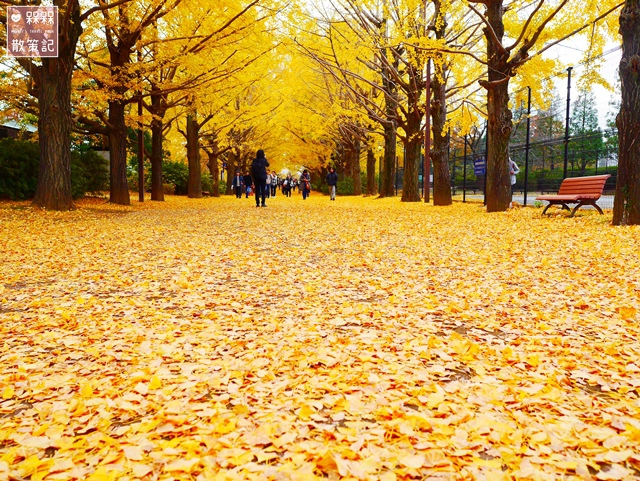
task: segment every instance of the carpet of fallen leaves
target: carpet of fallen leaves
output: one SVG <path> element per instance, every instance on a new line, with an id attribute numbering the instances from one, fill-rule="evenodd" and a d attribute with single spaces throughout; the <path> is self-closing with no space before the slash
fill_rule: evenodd
<path id="1" fill-rule="evenodd" d="M 638 480 L 640 471 L 640 228 L 611 228 L 610 217 L 583 210 L 573 219 L 563 215 L 541 218 L 538 208 L 487 215 L 479 205 L 458 203 L 446 208 L 400 203 L 398 199 L 339 199 L 335 202 L 315 194 L 309 199 L 276 197 L 266 209 L 255 209 L 252 200 L 229 198 L 192 200 L 171 196 L 167 202 L 118 207 L 97 200 L 79 202 L 76 212 L 56 213 L 35 210 L 25 204 L 0 203 L 0 479 L 29 480 L 270 480 L 350 479 L 355 480 Z"/>

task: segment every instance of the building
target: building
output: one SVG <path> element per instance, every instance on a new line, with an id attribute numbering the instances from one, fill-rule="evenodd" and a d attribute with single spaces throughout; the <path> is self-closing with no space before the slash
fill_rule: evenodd
<path id="1" fill-rule="evenodd" d="M 0 139 L 5 138 L 29 138 L 33 133 L 37 131 L 37 127 L 30 125 L 22 125 L 12 120 L 1 123 L 0 126 Z"/>

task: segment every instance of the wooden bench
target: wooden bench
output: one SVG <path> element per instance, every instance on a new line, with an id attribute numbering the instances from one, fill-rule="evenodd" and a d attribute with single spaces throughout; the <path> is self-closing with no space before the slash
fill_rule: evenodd
<path id="1" fill-rule="evenodd" d="M 602 210 L 596 203 L 603 193 L 606 181 L 610 176 L 610 174 L 584 177 L 565 178 L 562 182 L 559 191 L 557 195 L 543 195 L 536 197 L 536 200 L 549 202 L 541 214 L 544 215 L 552 204 L 561 205 L 563 209 L 571 210 L 567 204 L 577 204 L 573 209 L 569 217 L 573 217 L 578 209 L 585 205 L 590 205 L 596 208 L 599 213 L 603 214 Z"/>

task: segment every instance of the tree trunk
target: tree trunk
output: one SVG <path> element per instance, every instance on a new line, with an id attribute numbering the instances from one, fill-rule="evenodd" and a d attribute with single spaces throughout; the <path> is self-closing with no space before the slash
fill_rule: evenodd
<path id="1" fill-rule="evenodd" d="M 228 151 L 227 158 L 227 169 L 226 186 L 225 195 L 233 195 L 234 193 L 232 188 L 232 184 L 235 172 L 239 170 L 238 160 L 236 154 L 233 149 Z M 241 171 L 241 175 L 245 174 Z"/>
<path id="2" fill-rule="evenodd" d="M 450 140 L 449 135 L 444 132 L 447 113 L 446 104 L 446 87 L 444 82 L 439 79 L 445 78 L 443 74 L 438 71 L 441 67 L 436 64 L 436 74 L 431 82 L 432 96 L 431 110 L 433 139 L 431 157 L 434 181 L 433 194 L 433 198 L 434 206 L 446 206 L 452 204 L 451 180 L 447 154 Z"/>
<path id="3" fill-rule="evenodd" d="M 220 197 L 219 180 L 220 176 L 218 166 L 218 155 L 216 151 L 207 151 L 208 159 L 208 166 L 210 173 L 212 177 L 213 185 L 212 192 L 209 194 L 213 197 Z"/>
<path id="4" fill-rule="evenodd" d="M 396 173 L 395 169 L 397 153 L 396 150 L 397 146 L 396 131 L 397 127 L 396 114 L 396 110 L 398 103 L 397 88 L 391 77 L 391 74 L 388 67 L 383 63 L 381 72 L 384 92 L 385 92 L 385 111 L 386 121 L 383 125 L 384 133 L 384 151 L 381 188 L 379 195 L 380 198 L 395 196 L 395 177 Z M 383 49 L 383 55 L 387 56 L 387 49 Z M 397 59 L 394 63 L 397 65 Z"/>
<path id="5" fill-rule="evenodd" d="M 40 159 L 37 186 L 33 203 L 37 206 L 51 210 L 70 210 L 74 208 L 71 189 L 71 147 L 70 143 L 71 133 L 71 80 L 74 61 L 66 58 L 43 58 L 41 71 L 42 79 L 38 98 L 39 104 L 39 116 L 38 125 L 40 152 Z"/>
<path id="6" fill-rule="evenodd" d="M 450 139 L 449 133 L 445 133 L 445 126 L 447 117 L 446 92 L 447 65 L 442 62 L 434 62 L 435 68 L 435 73 L 430 80 L 431 96 L 432 101 L 430 106 L 433 141 L 430 155 L 432 164 L 433 182 L 433 206 L 447 206 L 452 204 L 451 176 L 448 161 L 448 154 Z M 446 24 L 442 10 L 442 2 L 438 0 L 433 0 L 439 21 L 435 22 L 435 33 L 437 39 L 445 39 L 446 29 Z"/>
<path id="7" fill-rule="evenodd" d="M 69 210 L 74 208 L 71 189 L 70 144 L 72 119 L 71 104 L 71 83 L 75 60 L 76 45 L 82 31 L 79 2 L 74 1 L 62 6 L 67 8 L 66 22 L 60 25 L 61 33 L 59 39 L 59 58 L 42 58 L 42 67 L 32 74 L 39 91 L 38 99 L 40 112 L 38 121 L 40 153 L 38 180 L 33 205 L 52 210 Z"/>
<path id="8" fill-rule="evenodd" d="M 487 212 L 507 211 L 511 201 L 511 191 L 508 153 L 509 143 L 512 127 L 512 113 L 509 108 L 509 79 L 507 63 L 509 55 L 494 43 L 493 36 L 485 30 L 488 46 L 488 84 L 484 84 L 487 89 L 488 129 L 489 151 L 487 157 L 487 190 L 486 194 L 487 206 Z M 487 2 L 487 19 L 492 28 L 497 39 L 501 42 L 504 35 L 503 12 L 502 1 Z"/>
<path id="9" fill-rule="evenodd" d="M 377 192 L 377 185 L 375 177 L 375 172 L 376 160 L 375 155 L 373 150 L 370 146 L 367 150 L 367 187 L 366 191 L 369 196 L 375 195 Z"/>
<path id="10" fill-rule="evenodd" d="M 152 134 L 151 160 L 151 200 L 160 201 L 164 201 L 163 174 L 162 176 L 163 164 L 163 130 L 164 126 L 163 122 L 167 109 L 167 96 L 161 92 L 161 89 L 154 80 L 151 84 L 150 106 L 147 108 L 153 116 L 150 126 Z"/>
<path id="11" fill-rule="evenodd" d="M 345 141 L 346 147 L 344 146 L 340 148 L 338 154 L 338 158 L 342 160 L 344 176 L 346 178 L 353 179 L 353 171 L 352 152 L 353 150 L 352 146 Z"/>
<path id="12" fill-rule="evenodd" d="M 640 143 L 637 138 L 640 130 L 640 0 L 627 0 L 620 16 L 620 32 L 622 36 L 623 53 L 619 69 L 620 73 L 622 96 L 621 108 L 616 120 L 618 130 L 619 146 L 617 179 L 613 213 L 613 225 L 640 225 Z"/>
<path id="13" fill-rule="evenodd" d="M 162 174 L 162 163 L 163 133 L 163 123 L 161 119 L 155 116 L 151 122 L 152 143 L 151 152 L 151 200 L 160 201 L 164 201 L 164 194 Z"/>
<path id="14" fill-rule="evenodd" d="M 384 146 L 383 165 L 381 175 L 381 190 L 379 194 L 380 198 L 391 197 L 395 195 L 395 168 L 397 152 L 396 151 L 396 127 L 395 122 L 391 121 L 384 125 Z"/>
<path id="15" fill-rule="evenodd" d="M 361 178 L 360 157 L 361 148 L 360 147 L 360 141 L 355 139 L 353 148 L 350 152 L 350 159 L 351 167 L 350 169 L 353 181 L 354 191 L 354 196 L 362 196 L 362 182 Z"/>
<path id="16" fill-rule="evenodd" d="M 404 143 L 405 147 L 405 152 L 403 180 L 402 202 L 419 202 L 421 199 L 419 190 L 418 173 L 419 175 L 420 153 L 423 139 L 421 133 L 421 115 L 416 104 L 418 99 L 410 100 L 409 114 L 407 119 L 406 132 L 407 139 Z"/>
<path id="17" fill-rule="evenodd" d="M 109 133 L 110 157 L 110 202 L 122 205 L 130 205 L 130 198 L 127 181 L 127 133 L 125 119 L 125 101 L 112 101 L 109 101 L 109 122 L 110 126 Z"/>
<path id="18" fill-rule="evenodd" d="M 488 107 L 489 118 L 488 127 L 489 153 L 487 157 L 487 190 L 486 194 L 487 202 L 487 212 L 498 212 L 507 210 L 511 201 L 511 193 L 509 159 L 508 154 L 512 115 L 508 105 L 509 98 L 508 91 L 508 85 L 506 82 L 489 88 Z"/>
<path id="19" fill-rule="evenodd" d="M 188 198 L 202 198 L 201 168 L 199 150 L 199 127 L 196 118 L 192 115 L 187 115 L 187 155 L 189 171 L 188 186 Z"/>

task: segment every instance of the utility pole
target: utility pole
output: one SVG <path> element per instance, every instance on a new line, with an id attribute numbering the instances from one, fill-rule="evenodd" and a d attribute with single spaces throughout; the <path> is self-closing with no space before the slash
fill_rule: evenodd
<path id="1" fill-rule="evenodd" d="M 426 76 L 426 94 L 425 117 L 424 152 L 423 180 L 424 202 L 427 203 L 430 201 L 430 182 L 431 170 L 430 151 L 431 145 L 430 132 L 431 128 L 430 115 L 430 100 L 431 102 L 430 81 L 431 72 L 430 65 L 430 59 L 427 59 Z"/>
<path id="2" fill-rule="evenodd" d="M 140 85 L 140 89 L 138 92 L 138 106 L 139 126 L 137 134 L 138 146 L 138 179 L 139 201 L 144 203 L 144 138 L 142 126 L 143 104 L 142 88 Z M 140 42 L 137 49 L 137 59 L 139 63 L 141 63 L 142 57 L 142 53 L 140 49 Z M 139 82 L 141 82 L 141 78 L 139 78 Z"/>
<path id="3" fill-rule="evenodd" d="M 528 98 L 527 121 L 526 139 L 525 156 L 525 167 L 524 190 L 524 196 L 523 205 L 527 206 L 528 180 L 529 165 L 530 143 L 531 111 L 531 87 L 528 87 Z"/>
<path id="4" fill-rule="evenodd" d="M 467 135 L 465 135 L 464 138 L 464 147 L 463 168 L 463 203 L 467 202 L 466 201 L 466 188 L 467 166 Z"/>
<path id="5" fill-rule="evenodd" d="M 570 101 L 571 79 L 571 74 L 573 67 L 567 67 L 568 76 L 567 93 L 566 118 L 565 127 L 564 150 L 564 167 L 563 178 L 567 178 L 568 162 L 568 150 L 569 140 L 570 118 Z"/>

